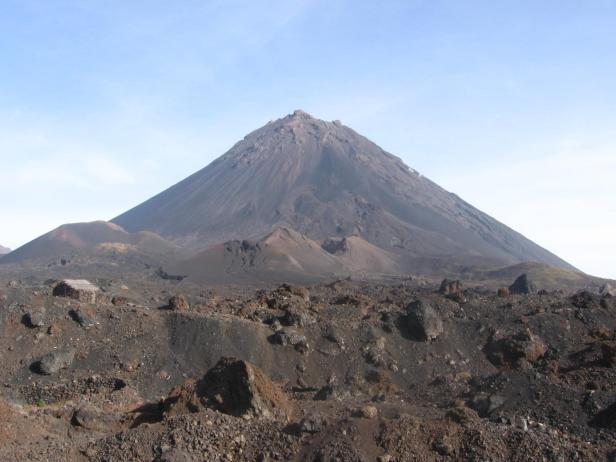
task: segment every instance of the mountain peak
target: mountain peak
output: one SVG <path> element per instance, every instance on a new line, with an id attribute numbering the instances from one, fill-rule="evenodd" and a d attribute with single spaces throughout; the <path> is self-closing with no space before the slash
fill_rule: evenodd
<path id="1" fill-rule="evenodd" d="M 301 109 L 296 109 L 291 115 L 292 117 L 301 118 L 315 118 L 305 111 Z"/>
<path id="2" fill-rule="evenodd" d="M 333 125 L 340 127 L 341 125 L 339 121 L 331 122 L 315 117 L 300 108 L 281 118 L 274 121 L 274 124 L 281 125 L 292 129 L 295 128 L 301 128 L 314 133 L 322 133 L 330 131 L 334 128 Z"/>
<path id="3" fill-rule="evenodd" d="M 386 152 L 371 141 L 338 122 L 325 122 L 299 109 L 252 132 L 219 159 L 180 183 L 113 220 L 130 232 L 150 230 L 175 241 L 203 248 L 228 239 L 252 239 L 269 233 L 280 223 L 313 240 L 357 234 L 369 243 L 386 251 L 413 257 L 438 258 L 446 256 L 468 261 L 478 257 L 504 265 L 525 261 L 538 261 L 566 268 L 571 266 L 408 168 L 399 158 Z M 281 238 L 289 233 L 279 230 L 272 235 Z"/>
<path id="4" fill-rule="evenodd" d="M 301 109 L 298 109 L 293 112 L 282 118 L 276 121 L 284 126 L 293 128 L 310 126 L 313 127 L 326 126 L 327 122 L 317 118 L 308 113 Z"/>

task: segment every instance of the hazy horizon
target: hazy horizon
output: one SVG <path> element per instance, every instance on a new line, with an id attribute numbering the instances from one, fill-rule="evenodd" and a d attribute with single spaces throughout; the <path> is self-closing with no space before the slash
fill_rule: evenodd
<path id="1" fill-rule="evenodd" d="M 1 211 L 0 245 L 15 248 L 66 222 L 110 219 L 207 165 L 255 128 L 300 108 L 323 120 L 341 120 L 435 182 L 589 274 L 616 279 L 616 151 L 616 94 L 613 90 L 616 68 L 612 58 L 616 7 L 608 2 L 474 2 L 466 5 L 441 2 L 388 2 L 386 6 L 365 2 L 334 1 L 248 2 L 187 2 L 175 7 L 163 2 L 66 2 L 8 1 L 2 6 L 0 42 L 4 70 L 0 78 L 0 189 L 5 198 Z"/>

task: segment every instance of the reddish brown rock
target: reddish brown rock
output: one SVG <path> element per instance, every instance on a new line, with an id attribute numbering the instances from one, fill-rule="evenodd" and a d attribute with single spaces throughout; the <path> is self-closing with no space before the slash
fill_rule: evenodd
<path id="1" fill-rule="evenodd" d="M 189 302 L 185 296 L 180 294 L 170 297 L 168 304 L 168 308 L 173 311 L 179 311 L 184 312 L 189 310 L 190 308 Z"/>
<path id="2" fill-rule="evenodd" d="M 508 288 L 499 288 L 497 292 L 498 297 L 505 298 L 509 297 L 510 296 L 510 292 Z"/>
<path id="3" fill-rule="evenodd" d="M 498 366 L 522 367 L 526 364 L 535 362 L 545 355 L 547 348 L 546 344 L 537 336 L 533 334 L 528 330 L 510 335 L 504 335 L 498 331 L 492 336 L 485 349 L 489 360 L 494 364 Z"/>
<path id="4" fill-rule="evenodd" d="M 224 413 L 245 418 L 258 418 L 288 422 L 295 413 L 294 407 L 280 387 L 271 381 L 261 369 L 251 363 L 234 358 L 223 358 L 200 380 L 195 382 L 191 380 L 173 389 L 164 403 L 165 412 L 169 415 L 187 412 L 195 412 L 205 407 L 209 407 Z"/>

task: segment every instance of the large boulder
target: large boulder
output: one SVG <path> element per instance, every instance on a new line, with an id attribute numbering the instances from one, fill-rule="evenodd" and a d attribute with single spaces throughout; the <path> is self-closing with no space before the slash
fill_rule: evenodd
<path id="1" fill-rule="evenodd" d="M 545 355 L 547 351 L 547 347 L 541 339 L 528 330 L 525 330 L 517 333 L 506 335 L 499 331 L 495 332 L 491 337 L 485 348 L 488 358 L 494 365 L 518 368 L 524 367 L 535 362 Z"/>
<path id="2" fill-rule="evenodd" d="M 602 343 L 601 347 L 602 353 L 602 358 L 605 366 L 610 367 L 616 368 L 616 341 L 607 341 Z"/>
<path id="3" fill-rule="evenodd" d="M 88 303 L 96 303 L 97 299 L 101 294 L 100 289 L 87 280 L 72 280 L 68 279 L 62 281 L 55 286 L 53 290 L 53 295 L 55 296 L 72 298 L 81 302 Z"/>
<path id="4" fill-rule="evenodd" d="M 75 354 L 75 350 L 71 348 L 48 353 L 39 360 L 35 365 L 36 371 L 44 375 L 52 375 L 57 373 L 62 369 L 68 368 L 74 360 Z"/>
<path id="5" fill-rule="evenodd" d="M 115 433 L 121 430 L 124 424 L 128 419 L 125 413 L 117 412 L 106 412 L 90 404 L 84 404 L 74 412 L 72 420 L 73 425 L 95 432 L 108 433 Z"/>
<path id="6" fill-rule="evenodd" d="M 26 314 L 26 319 L 29 326 L 34 328 L 37 327 L 43 327 L 45 324 L 45 308 L 41 306 L 41 308 L 30 311 Z"/>
<path id="7" fill-rule="evenodd" d="M 277 344 L 284 346 L 293 346 L 298 352 L 302 353 L 306 353 L 309 349 L 309 345 L 306 336 L 292 329 L 280 329 L 271 336 L 271 342 Z"/>
<path id="8" fill-rule="evenodd" d="M 166 414 L 176 414 L 184 412 L 195 412 L 205 407 L 212 408 L 220 412 L 244 418 L 257 418 L 287 422 L 295 415 L 294 407 L 280 387 L 271 381 L 261 369 L 251 363 L 235 358 L 222 358 L 213 368 L 209 370 L 201 380 L 187 382 L 182 386 L 176 387 L 165 401 L 164 406 Z"/>
<path id="9" fill-rule="evenodd" d="M 168 305 L 168 309 L 173 311 L 177 311 L 184 312 L 189 311 L 190 307 L 189 303 L 186 297 L 181 294 L 172 296 L 169 300 Z"/>
<path id="10" fill-rule="evenodd" d="M 86 308 L 77 308 L 70 311 L 69 314 L 73 320 L 83 327 L 87 329 L 91 328 L 97 324 L 96 315 L 96 310 L 91 307 Z"/>
<path id="11" fill-rule="evenodd" d="M 520 275 L 509 288 L 509 293 L 514 294 L 530 294 L 536 292 L 536 288 L 534 284 L 530 279 L 526 273 Z"/>
<path id="12" fill-rule="evenodd" d="M 435 340 L 444 330 L 442 322 L 437 312 L 428 302 L 421 300 L 416 300 L 408 305 L 406 309 L 408 321 L 408 327 L 413 335 L 426 341 Z"/>
<path id="13" fill-rule="evenodd" d="M 576 307 L 582 309 L 596 309 L 601 307 L 601 297 L 598 295 L 587 290 L 582 290 L 574 294 L 571 298 L 571 303 Z"/>

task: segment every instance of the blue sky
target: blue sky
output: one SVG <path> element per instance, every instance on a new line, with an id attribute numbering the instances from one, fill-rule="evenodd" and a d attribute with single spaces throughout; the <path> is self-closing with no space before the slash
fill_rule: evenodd
<path id="1" fill-rule="evenodd" d="M 0 244 L 16 247 L 62 223 L 113 217 L 209 163 L 252 130 L 299 107 L 326 120 L 340 119 L 438 183 L 589 273 L 616 278 L 616 3 L 609 1 L 398 1 L 326 0 L 232 1 L 0 0 L 0 191 L 2 195 Z"/>

